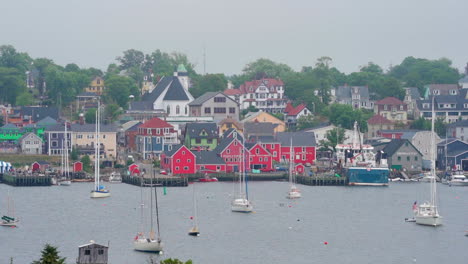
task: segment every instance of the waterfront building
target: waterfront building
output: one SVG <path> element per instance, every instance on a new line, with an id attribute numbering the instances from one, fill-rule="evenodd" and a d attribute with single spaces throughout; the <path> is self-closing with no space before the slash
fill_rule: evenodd
<path id="1" fill-rule="evenodd" d="M 391 142 L 387 143 L 385 147 L 381 150 L 387 155 L 387 160 L 389 168 L 399 170 L 410 171 L 422 171 L 423 167 L 423 156 L 421 152 L 407 139 L 393 139 Z"/>
<path id="2" fill-rule="evenodd" d="M 172 150 L 172 146 L 179 144 L 178 134 L 172 125 L 165 121 L 159 118 L 155 117 L 151 119 L 138 126 L 137 130 L 136 139 L 136 149 L 139 154 L 140 152 L 144 159 L 149 159 L 157 157 L 164 151 L 168 151 Z"/>
<path id="3" fill-rule="evenodd" d="M 195 154 L 196 158 L 196 172 L 205 173 L 225 173 L 226 171 L 226 164 L 224 160 L 214 151 L 194 151 L 193 153 Z"/>
<path id="4" fill-rule="evenodd" d="M 281 161 L 285 163 L 289 162 L 292 154 L 290 148 L 292 142 L 293 155 L 294 153 L 293 160 L 294 164 L 300 163 L 306 165 L 313 165 L 315 161 L 316 153 L 316 144 L 315 137 L 314 133 L 300 132 L 284 132 L 280 133 L 277 133 L 275 137 L 277 141 L 281 143 Z"/>
<path id="5" fill-rule="evenodd" d="M 71 124 L 72 142 L 72 147 L 76 149 L 80 155 L 84 155 L 85 154 L 94 156 L 95 152 L 95 146 L 96 140 L 95 135 L 96 131 L 96 124 L 87 124 L 81 123 L 79 124 Z M 117 127 L 114 125 L 110 125 L 100 124 L 100 137 L 99 141 L 100 145 L 100 152 L 104 159 L 115 160 L 117 156 Z"/>
<path id="6" fill-rule="evenodd" d="M 243 172 L 245 168 L 250 168 L 250 153 L 247 148 L 243 147 L 243 138 L 240 136 L 234 137 L 234 132 L 232 135 L 233 137 L 227 137 L 222 139 L 214 151 L 218 155 L 225 161 L 226 165 L 226 172 Z M 245 153 L 244 161 L 242 161 L 242 153 Z"/>
<path id="7" fill-rule="evenodd" d="M 194 153 L 184 145 L 180 144 L 173 146 L 171 150 L 164 151 L 161 155 L 161 168 L 164 169 L 172 175 L 183 174 L 194 174 L 196 171 L 196 157 Z"/>
<path id="8" fill-rule="evenodd" d="M 53 126 L 46 128 L 44 134 L 44 148 L 43 153 L 52 156 L 61 156 L 64 148 L 65 132 L 65 128 L 64 124 L 58 124 Z M 71 152 L 74 141 L 70 127 L 67 130 L 68 151 Z"/>
<path id="9" fill-rule="evenodd" d="M 263 147 L 261 143 L 246 143 L 246 148 L 248 149 L 249 153 L 249 169 L 252 170 L 258 170 L 262 171 L 267 172 L 273 171 L 273 160 L 269 151 Z"/>
<path id="10" fill-rule="evenodd" d="M 24 134 L 18 141 L 20 147 L 19 148 L 22 154 L 37 155 L 42 154 L 43 148 L 43 142 L 41 138 L 35 134 L 31 132 Z"/>
<path id="11" fill-rule="evenodd" d="M 234 100 L 221 92 L 207 92 L 193 101 L 189 103 L 190 113 L 191 117 L 206 116 L 212 116 L 215 122 L 218 122 L 224 119 L 229 118 L 236 120 L 239 120 L 239 103 Z"/>
<path id="12" fill-rule="evenodd" d="M 100 245 L 94 242 L 95 241 L 90 241 L 90 243 L 80 246 L 79 247 L 78 253 L 77 264 L 108 264 L 108 246 Z"/>
<path id="13" fill-rule="evenodd" d="M 269 123 L 276 124 L 276 127 L 274 128 L 274 132 L 282 132 L 286 131 L 286 123 L 282 120 L 274 116 L 269 113 L 263 111 L 259 111 L 257 112 L 250 112 L 246 114 L 245 118 L 241 121 L 244 125 L 247 123 Z"/>
<path id="14" fill-rule="evenodd" d="M 458 121 L 447 125 L 447 134 L 449 137 L 458 139 L 462 141 L 468 141 L 468 120 L 461 120 L 463 121 Z"/>
<path id="15" fill-rule="evenodd" d="M 216 148 L 218 141 L 218 130 L 216 124 L 212 122 L 208 123 L 204 122 L 203 123 L 187 123 L 185 127 L 184 140 L 184 145 L 188 147 L 189 149 L 194 150 L 212 150 Z"/>
<path id="16" fill-rule="evenodd" d="M 392 130 L 395 128 L 395 124 L 391 121 L 384 117 L 378 114 L 377 114 L 368 119 L 367 122 L 367 127 L 368 129 L 366 133 L 366 138 L 372 138 L 377 137 L 378 133 L 378 131 L 383 130 Z"/>
<path id="17" fill-rule="evenodd" d="M 437 144 L 437 161 L 436 165 L 439 170 L 459 170 L 468 171 L 468 143 L 454 138 L 450 138 L 443 140 Z"/>
<path id="18" fill-rule="evenodd" d="M 272 123 L 266 122 L 247 122 L 249 123 L 244 123 L 244 135 L 247 141 L 250 142 L 255 142 L 259 139 L 257 138 L 266 137 L 273 137 L 275 133 L 275 129 L 277 125 Z"/>

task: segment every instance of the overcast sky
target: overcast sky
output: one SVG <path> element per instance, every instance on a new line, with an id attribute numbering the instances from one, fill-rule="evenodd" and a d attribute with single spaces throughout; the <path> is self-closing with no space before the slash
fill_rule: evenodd
<path id="1" fill-rule="evenodd" d="M 445 57 L 451 59 L 460 72 L 468 61 L 468 1 L 464 0 L 258 0 L 43 0 L 3 0 L 1 5 L 0 26 L 0 44 L 12 44 L 18 51 L 27 52 L 33 57 L 47 57 L 62 65 L 73 62 L 83 67 L 96 67 L 104 70 L 125 50 L 133 48 L 148 53 L 158 49 L 168 52 L 177 51 L 187 54 L 199 73 L 203 73 L 203 47 L 206 47 L 206 72 L 211 73 L 221 73 L 231 74 L 240 73 L 245 64 L 262 57 L 287 64 L 297 70 L 304 66 L 313 65 L 318 57 L 327 56 L 332 57 L 334 66 L 347 73 L 357 70 L 371 60 L 386 69 L 391 65 L 399 64 L 406 55 L 434 59 Z"/>

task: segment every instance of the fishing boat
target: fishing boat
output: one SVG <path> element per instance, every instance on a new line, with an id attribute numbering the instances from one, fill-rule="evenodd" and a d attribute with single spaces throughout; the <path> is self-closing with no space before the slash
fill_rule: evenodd
<path id="1" fill-rule="evenodd" d="M 253 211 L 253 207 L 251 203 L 248 198 L 248 189 L 246 173 L 245 158 L 245 150 L 246 150 L 243 137 L 242 136 L 241 153 L 242 157 L 239 162 L 239 191 L 235 197 L 231 202 L 231 212 L 237 212 L 250 213 Z"/>
<path id="2" fill-rule="evenodd" d="M 95 137 L 96 141 L 95 146 L 95 157 L 94 162 L 95 160 L 94 167 L 95 167 L 94 180 L 95 182 L 93 190 L 91 190 L 91 198 L 103 198 L 110 197 L 110 191 L 100 184 L 100 161 L 99 163 L 100 157 L 100 116 L 101 118 L 100 109 L 100 102 L 98 98 L 98 105 L 96 113 L 96 130 Z"/>
<path id="3" fill-rule="evenodd" d="M 122 183 L 122 178 L 120 174 L 115 172 L 114 173 L 113 171 L 109 177 L 109 183 Z"/>
<path id="4" fill-rule="evenodd" d="M 463 172 L 457 172 L 453 174 L 448 182 L 449 185 L 452 186 L 468 186 L 468 179 L 464 174 Z"/>
<path id="5" fill-rule="evenodd" d="M 15 215 L 14 202 L 10 195 L 7 195 L 7 214 L 2 216 L 0 223 L 0 226 L 6 226 L 15 227 L 19 221 L 19 220 Z"/>
<path id="6" fill-rule="evenodd" d="M 436 180 L 435 161 L 435 150 L 436 146 L 435 141 L 435 135 L 434 128 L 435 118 L 432 118 L 431 129 L 430 153 L 431 155 L 431 172 L 432 176 L 430 183 L 430 201 L 424 203 L 415 208 L 415 214 L 416 224 L 432 226 L 438 226 L 442 224 L 442 216 L 438 213 L 437 198 Z M 434 96 L 432 99 L 432 117 L 435 117 L 434 110 Z"/>
<path id="7" fill-rule="evenodd" d="M 66 121 L 65 124 L 65 128 L 64 139 L 62 140 L 62 144 L 61 165 L 61 178 L 58 179 L 57 184 L 60 186 L 70 186 L 71 184 L 70 174 L 69 165 L 68 141 L 67 125 Z"/>
<path id="8" fill-rule="evenodd" d="M 142 190 L 143 188 L 143 177 L 141 180 L 140 192 L 141 198 L 140 211 L 141 209 L 141 223 L 140 230 L 134 239 L 134 250 L 139 251 L 148 252 L 152 252 L 162 254 L 163 250 L 163 244 L 160 235 L 159 215 L 158 208 L 157 190 L 156 185 L 153 185 L 154 172 L 153 168 L 151 171 L 152 175 L 150 183 L 150 231 L 147 237 L 143 231 L 143 214 L 144 207 Z M 153 206 L 153 187 L 154 189 L 154 198 L 156 215 L 157 235 L 155 237 L 154 224 L 154 219 Z"/>
<path id="9" fill-rule="evenodd" d="M 206 172 L 204 178 L 199 178 L 198 181 L 201 182 L 218 182 L 218 179 L 216 177 L 212 177 L 208 176 L 208 172 L 207 174 Z"/>
<path id="10" fill-rule="evenodd" d="M 200 234 L 198 224 L 198 218 L 197 205 L 197 201 L 195 191 L 195 184 L 192 184 L 193 192 L 193 208 L 194 216 L 190 218 L 193 220 L 193 225 L 191 229 L 189 230 L 188 234 L 191 236 L 199 236 Z"/>
<path id="11" fill-rule="evenodd" d="M 296 199 L 301 197 L 301 193 L 298 187 L 296 186 L 295 182 L 293 169 L 294 157 L 294 152 L 292 146 L 292 139 L 291 137 L 290 148 L 290 153 L 289 172 L 289 185 L 290 183 L 289 190 L 287 196 L 288 199 Z"/>
<path id="12" fill-rule="evenodd" d="M 390 171 L 387 164 L 386 154 L 380 151 L 375 154 L 373 151 L 374 147 L 371 145 L 361 143 L 361 137 L 358 128 L 357 122 L 354 122 L 354 129 L 353 133 L 352 144 L 338 144 L 336 147 L 336 154 L 338 162 L 344 168 L 349 181 L 349 185 L 372 186 L 388 186 L 389 180 L 389 175 Z"/>

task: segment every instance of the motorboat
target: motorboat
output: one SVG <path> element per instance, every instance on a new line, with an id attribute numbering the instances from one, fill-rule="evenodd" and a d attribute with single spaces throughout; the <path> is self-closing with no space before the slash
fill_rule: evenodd
<path id="1" fill-rule="evenodd" d="M 122 178 L 120 174 L 118 173 L 114 173 L 113 171 L 109 177 L 109 183 L 122 183 Z"/>
<path id="2" fill-rule="evenodd" d="M 464 174 L 459 172 L 460 173 L 453 174 L 448 182 L 449 185 L 452 186 L 468 186 L 468 179 Z"/>
<path id="3" fill-rule="evenodd" d="M 287 196 L 288 199 L 294 199 L 301 198 L 301 193 L 299 189 L 293 184 L 294 185 L 291 185 L 290 189 Z"/>
<path id="4" fill-rule="evenodd" d="M 218 182 L 218 179 L 216 177 L 210 178 L 212 177 L 203 177 L 205 178 L 201 178 L 197 181 L 202 182 Z"/>
<path id="5" fill-rule="evenodd" d="M 245 198 L 236 198 L 238 199 L 234 199 L 231 203 L 231 210 L 234 212 L 239 212 L 250 213 L 253 211 L 253 207 L 249 200 Z"/>

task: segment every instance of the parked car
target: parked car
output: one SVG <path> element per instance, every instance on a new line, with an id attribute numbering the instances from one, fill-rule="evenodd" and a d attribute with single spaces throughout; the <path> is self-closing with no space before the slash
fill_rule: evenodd
<path id="1" fill-rule="evenodd" d="M 167 175 L 167 171 L 165 170 L 160 170 L 160 174 L 165 175 Z"/>
<path id="2" fill-rule="evenodd" d="M 288 168 L 283 166 L 275 166 L 275 170 L 278 171 L 288 171 Z"/>

